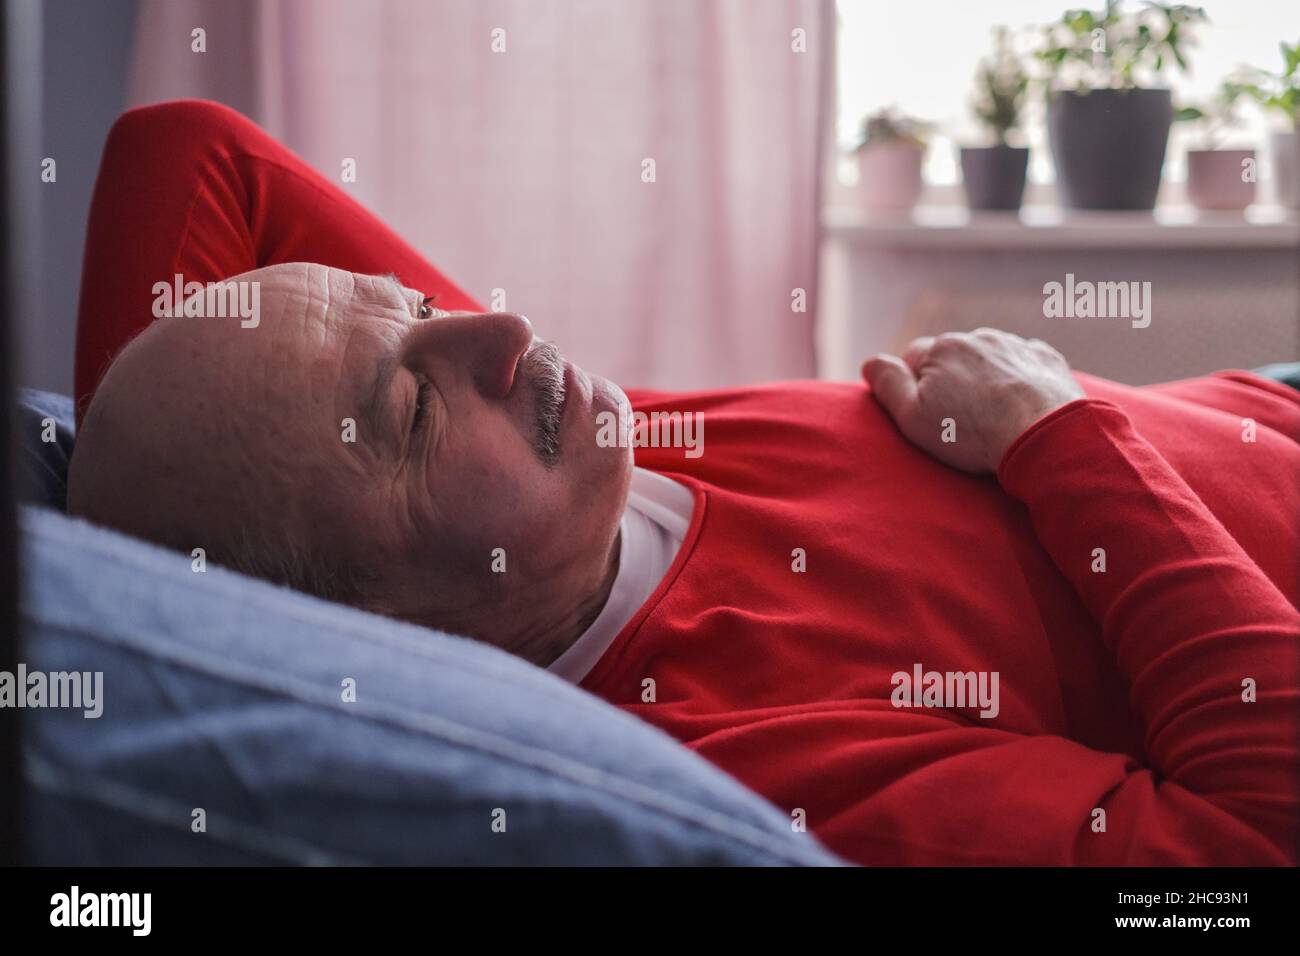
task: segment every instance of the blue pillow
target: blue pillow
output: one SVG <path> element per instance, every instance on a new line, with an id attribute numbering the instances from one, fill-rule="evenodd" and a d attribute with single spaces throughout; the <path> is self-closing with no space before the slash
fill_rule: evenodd
<path id="1" fill-rule="evenodd" d="M 1278 381 L 1300 390 L 1300 362 L 1273 364 L 1252 370 L 1255 374 Z"/>
<path id="2" fill-rule="evenodd" d="M 30 389 L 21 389 L 15 422 L 18 448 L 17 493 L 20 502 L 44 506 L 61 511 L 66 510 L 68 466 L 73 447 L 75 426 L 72 400 L 64 395 Z"/>
<path id="3" fill-rule="evenodd" d="M 657 729 L 497 648 L 344 608 L 215 567 L 195 573 L 188 555 L 163 550 L 52 511 L 25 506 L 22 510 L 24 661 L 29 671 L 89 673 L 78 706 L 23 710 L 26 859 L 40 865 L 222 864 L 840 864 L 809 833 L 793 833 L 789 817 Z"/>

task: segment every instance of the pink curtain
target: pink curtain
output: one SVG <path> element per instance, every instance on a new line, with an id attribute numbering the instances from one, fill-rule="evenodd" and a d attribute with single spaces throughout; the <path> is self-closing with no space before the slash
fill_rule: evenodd
<path id="1" fill-rule="evenodd" d="M 350 0 L 142 0 L 130 97 L 133 105 L 189 95 L 222 100 L 246 113 L 371 208 L 488 307 L 521 311 L 575 360 L 626 385 L 678 389 L 812 375 L 817 226 L 824 135 L 829 120 L 834 20 L 833 0 L 420 0 L 361 3 Z M 344 160 L 355 160 L 356 182 L 341 182 Z M 205 30 L 206 53 L 192 51 L 194 29 Z M 648 159 L 654 160 L 654 182 L 644 182 Z"/>

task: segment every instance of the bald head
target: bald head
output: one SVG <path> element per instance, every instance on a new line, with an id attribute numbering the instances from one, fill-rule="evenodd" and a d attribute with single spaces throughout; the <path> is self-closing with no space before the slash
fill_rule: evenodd
<path id="1" fill-rule="evenodd" d="M 304 329 L 321 316 L 330 271 L 300 264 L 250 272 L 230 281 L 259 283 L 259 300 L 272 309 L 267 334 L 233 317 L 172 317 L 156 320 L 117 356 L 97 390 L 77 436 L 69 477 L 69 511 L 93 521 L 186 552 L 202 547 L 209 559 L 278 579 L 288 577 L 292 561 L 302 559 L 306 542 L 293 533 L 304 524 L 303 496 L 293 483 L 312 481 L 311 458 L 283 426 L 287 394 L 302 386 L 300 362 L 275 363 L 276 352 L 287 347 L 294 325 Z"/>
<path id="2" fill-rule="evenodd" d="M 596 416 L 627 401 L 617 387 L 565 363 L 553 347 L 537 341 L 527 320 L 512 314 L 438 313 L 419 293 L 391 279 L 300 263 L 271 266 L 226 281 L 259 283 L 260 316 L 254 324 L 231 316 L 159 318 L 120 353 L 99 385 L 77 436 L 69 475 L 69 512 L 187 553 L 202 547 L 211 561 L 405 618 L 485 639 L 535 659 L 547 656 L 546 640 L 589 611 L 587 598 L 608 581 L 631 468 L 631 449 L 598 444 Z M 497 548 L 508 553 L 508 575 L 491 572 Z"/>

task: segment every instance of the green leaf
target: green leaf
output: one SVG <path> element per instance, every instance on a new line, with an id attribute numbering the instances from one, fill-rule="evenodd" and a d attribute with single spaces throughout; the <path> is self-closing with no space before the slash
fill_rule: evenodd
<path id="1" fill-rule="evenodd" d="M 1285 66 L 1283 77 L 1288 79 L 1293 76 L 1298 68 L 1300 68 L 1300 41 L 1294 46 L 1289 46 L 1284 42 L 1280 44 Z"/>

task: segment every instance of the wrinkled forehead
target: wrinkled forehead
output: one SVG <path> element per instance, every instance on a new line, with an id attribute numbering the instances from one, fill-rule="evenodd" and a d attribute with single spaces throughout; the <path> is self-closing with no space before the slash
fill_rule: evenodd
<path id="1" fill-rule="evenodd" d="M 221 281 L 257 284 L 261 315 L 255 325 L 238 316 L 174 316 L 157 319 L 115 359 L 96 395 L 90 411 L 101 413 L 111 404 L 125 415 L 176 435 L 211 436 L 236 433 L 244 443 L 249 457 L 292 463 L 319 449 L 322 435 L 337 440 L 340 419 L 357 415 L 358 396 L 380 360 L 394 350 L 404 327 L 413 320 L 405 299 L 420 296 L 389 277 L 362 275 L 314 264 L 294 263 L 253 270 Z M 261 442 L 274 438 L 268 449 Z"/>
<path id="2" fill-rule="evenodd" d="M 275 327 L 300 325 L 299 332 L 314 332 L 317 336 L 340 331 L 349 324 L 366 318 L 390 321 L 409 316 L 412 298 L 419 294 L 403 286 L 392 274 L 370 275 L 313 263 L 286 263 L 261 268 L 231 277 L 228 281 L 257 283 L 260 288 L 262 306 Z"/>
<path id="3" fill-rule="evenodd" d="M 265 407 L 278 408 L 305 437 L 338 429 L 341 420 L 358 415 L 358 403 L 379 364 L 395 351 L 403 331 L 414 319 L 421 293 L 403 286 L 394 276 L 362 274 L 316 264 L 292 263 L 256 270 L 231 278 L 235 281 L 260 283 L 263 320 L 259 329 L 238 330 L 233 334 L 260 337 L 247 374 L 262 385 L 249 391 L 261 396 Z"/>

